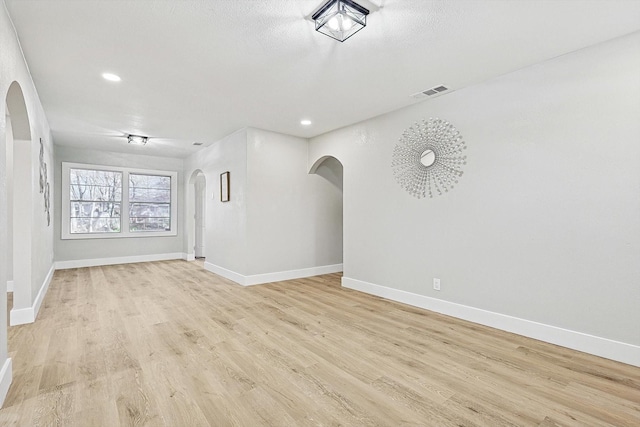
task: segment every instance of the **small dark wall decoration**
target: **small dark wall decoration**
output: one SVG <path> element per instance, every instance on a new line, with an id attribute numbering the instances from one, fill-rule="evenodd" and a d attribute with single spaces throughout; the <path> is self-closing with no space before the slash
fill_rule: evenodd
<path id="1" fill-rule="evenodd" d="M 461 136 L 454 126 L 447 121 L 436 118 L 431 118 L 406 129 L 394 149 L 392 157 L 392 168 L 394 176 L 401 187 L 415 197 L 420 198 L 428 196 L 441 195 L 453 188 L 463 174 L 462 166 L 466 164 L 466 157 L 462 153 L 466 146 Z"/>
<path id="2" fill-rule="evenodd" d="M 221 174 L 220 175 L 220 192 L 221 202 L 226 202 L 230 201 L 230 172 L 228 171 Z"/>

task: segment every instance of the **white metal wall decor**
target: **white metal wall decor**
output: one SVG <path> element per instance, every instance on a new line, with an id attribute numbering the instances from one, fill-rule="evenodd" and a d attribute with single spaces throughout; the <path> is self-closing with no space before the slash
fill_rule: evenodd
<path id="1" fill-rule="evenodd" d="M 44 194 L 45 211 L 47 219 L 47 226 L 50 226 L 51 221 L 50 218 L 50 187 L 48 182 L 47 165 L 44 159 L 44 145 L 43 140 L 44 139 L 40 138 L 39 169 L 39 181 L 40 193 Z"/>
<path id="2" fill-rule="evenodd" d="M 39 159 L 39 189 L 40 193 L 44 193 L 46 178 L 46 173 L 43 169 L 47 166 L 44 161 L 44 147 L 43 140 L 41 137 L 39 140 L 40 144 Z"/>
<path id="3" fill-rule="evenodd" d="M 430 118 L 408 128 L 403 133 L 394 149 L 392 159 L 392 170 L 397 181 L 407 192 L 418 198 L 443 194 L 453 188 L 463 174 L 462 168 L 466 163 L 466 156 L 462 154 L 466 146 L 461 136 L 454 126 L 447 121 L 436 118 Z"/>

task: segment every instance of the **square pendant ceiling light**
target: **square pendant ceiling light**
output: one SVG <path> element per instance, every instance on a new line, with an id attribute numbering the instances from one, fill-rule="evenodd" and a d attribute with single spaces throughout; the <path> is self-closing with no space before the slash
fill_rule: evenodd
<path id="1" fill-rule="evenodd" d="M 370 11 L 351 0 L 330 0 L 320 8 L 312 17 L 316 24 L 316 31 L 320 32 L 341 42 L 344 41 L 366 26 L 366 17 Z"/>

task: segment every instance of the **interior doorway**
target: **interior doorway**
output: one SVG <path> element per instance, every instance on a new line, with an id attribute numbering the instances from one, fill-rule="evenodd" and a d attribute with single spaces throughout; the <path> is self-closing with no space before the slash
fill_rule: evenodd
<path id="1" fill-rule="evenodd" d="M 21 87 L 16 81 L 10 85 L 6 98 L 6 120 L 5 145 L 6 162 L 4 166 L 6 171 L 6 191 L 7 199 L 5 216 L 6 220 L 6 249 L 7 259 L 2 267 L 6 269 L 7 290 L 13 291 L 12 297 L 8 300 L 12 302 L 10 324 L 15 324 L 13 316 L 17 310 L 29 309 L 32 304 L 32 266 L 31 262 L 32 236 L 31 214 L 34 210 L 33 189 L 33 176 L 32 172 L 33 156 L 32 142 L 30 125 L 24 97 Z"/>
<path id="2" fill-rule="evenodd" d="M 205 242 L 206 220 L 206 205 L 205 201 L 206 189 L 206 180 L 204 174 L 200 173 L 195 177 L 194 188 L 195 209 L 194 220 L 194 254 L 196 259 L 205 258 Z"/>
<path id="3" fill-rule="evenodd" d="M 6 179 L 5 183 L 6 197 L 6 234 L 6 261 L 4 265 L 7 290 L 7 315 L 13 307 L 13 292 L 14 288 L 13 271 L 13 234 L 14 230 L 13 217 L 13 133 L 11 119 L 8 106 L 7 105 L 5 119 L 5 155 L 6 153 L 5 175 Z"/>
<path id="4" fill-rule="evenodd" d="M 186 226 L 187 234 L 187 260 L 193 261 L 197 258 L 202 262 L 206 256 L 206 225 L 207 221 L 206 210 L 207 201 L 206 196 L 207 192 L 206 179 L 205 175 L 200 169 L 196 169 L 190 176 L 187 186 L 186 216 L 187 222 Z"/>
<path id="5" fill-rule="evenodd" d="M 343 224 L 344 202 L 343 190 L 344 176 L 344 168 L 342 163 L 336 158 L 332 156 L 323 156 L 316 161 L 309 170 L 309 173 L 319 175 L 331 184 L 333 191 L 333 196 L 334 203 L 330 205 L 330 212 L 325 218 L 327 227 L 325 228 L 333 238 L 340 252 L 335 254 L 340 256 L 335 261 L 344 264 L 344 228 Z"/>

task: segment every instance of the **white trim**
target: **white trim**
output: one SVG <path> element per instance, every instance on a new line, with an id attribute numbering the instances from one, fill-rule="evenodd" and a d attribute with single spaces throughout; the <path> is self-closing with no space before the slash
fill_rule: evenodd
<path id="1" fill-rule="evenodd" d="M 204 268 L 208 271 L 233 281 L 238 284 L 246 286 L 245 280 L 245 276 L 227 269 L 205 261 L 204 264 Z"/>
<path id="2" fill-rule="evenodd" d="M 184 253 L 167 253 L 165 254 L 155 254 L 135 256 L 117 257 L 93 259 L 74 260 L 64 261 L 56 261 L 55 266 L 56 270 L 99 266 L 121 264 L 158 261 L 178 259 L 186 259 L 187 255 Z"/>
<path id="3" fill-rule="evenodd" d="M 235 282 L 244 286 L 249 286 L 280 281 L 289 280 L 339 272 L 343 271 L 343 264 L 338 264 L 313 267 L 302 269 L 252 275 L 246 276 L 205 261 L 204 266 L 205 269 Z"/>
<path id="4" fill-rule="evenodd" d="M 195 259 L 195 254 L 193 253 L 189 253 L 187 254 L 186 255 L 186 260 L 189 261 L 195 261 L 196 257 Z"/>
<path id="5" fill-rule="evenodd" d="M 27 307 L 29 308 L 17 309 L 13 308 L 10 312 L 10 326 L 14 326 L 19 325 L 33 323 L 35 320 L 34 307 Z"/>
<path id="6" fill-rule="evenodd" d="M 35 322 L 40 308 L 53 277 L 55 270 L 54 265 L 52 265 L 31 307 L 19 309 L 12 309 L 10 312 L 10 325 L 12 326 L 31 323 Z"/>
<path id="7" fill-rule="evenodd" d="M 7 292 L 13 292 L 14 290 L 14 281 L 12 280 L 8 281 L 7 282 Z"/>
<path id="8" fill-rule="evenodd" d="M 12 358 L 7 358 L 4 363 L 0 372 L 0 409 L 3 405 L 11 384 L 12 382 Z"/>
<path id="9" fill-rule="evenodd" d="M 55 265 L 56 264 L 52 265 L 38 294 L 34 302 L 34 322 L 37 317 L 42 303 L 47 292 L 54 275 L 55 269 Z"/>
<path id="10" fill-rule="evenodd" d="M 487 326 L 580 351 L 617 361 L 640 367 L 640 346 L 621 342 L 523 319 L 442 300 L 370 283 L 346 277 L 342 277 L 342 287 L 356 290 L 381 297 Z"/>

